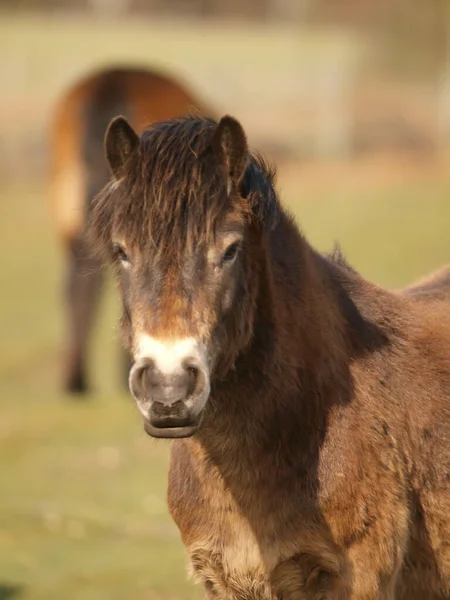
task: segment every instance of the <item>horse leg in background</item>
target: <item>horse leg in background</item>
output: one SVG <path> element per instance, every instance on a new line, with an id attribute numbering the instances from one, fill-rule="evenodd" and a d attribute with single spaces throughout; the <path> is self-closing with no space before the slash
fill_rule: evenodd
<path id="1" fill-rule="evenodd" d="M 73 393 L 84 393 L 88 390 L 86 356 L 88 342 L 98 302 L 103 281 L 103 275 L 100 262 L 93 256 L 89 245 L 81 238 L 72 241 L 69 248 L 66 297 L 67 301 L 68 331 L 68 351 L 66 361 L 64 386 L 66 391 Z"/>

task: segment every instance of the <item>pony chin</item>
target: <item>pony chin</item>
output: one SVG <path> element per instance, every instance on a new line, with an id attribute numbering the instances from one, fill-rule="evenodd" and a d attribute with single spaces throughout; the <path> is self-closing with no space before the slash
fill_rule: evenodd
<path id="1" fill-rule="evenodd" d="M 145 420 L 144 425 L 145 432 L 150 436 L 154 438 L 161 439 L 173 439 L 188 438 L 193 436 L 197 432 L 199 425 L 197 424 L 181 427 L 172 427 L 162 428 L 154 427 L 149 421 Z"/>

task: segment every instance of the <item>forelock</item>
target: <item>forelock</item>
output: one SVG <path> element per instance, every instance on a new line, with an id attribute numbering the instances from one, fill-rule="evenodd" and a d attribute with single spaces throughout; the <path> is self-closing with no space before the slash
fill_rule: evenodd
<path id="1" fill-rule="evenodd" d="M 267 203 L 276 203 L 273 181 L 274 172 L 270 170 L 259 156 L 251 157 L 244 184 L 250 188 L 244 191 L 250 202 L 240 202 L 238 197 L 230 199 L 227 193 L 225 173 L 210 144 L 216 123 L 211 119 L 196 117 L 184 117 L 150 125 L 142 135 L 139 148 L 127 165 L 123 178 L 119 181 L 109 183 L 95 199 L 92 214 L 92 228 L 98 241 L 109 244 L 113 231 L 143 250 L 150 245 L 154 253 L 183 249 L 187 246 L 194 247 L 206 242 L 215 232 L 215 228 L 228 213 L 234 211 L 244 219 L 254 210 L 254 204 L 263 200 L 260 196 L 265 195 Z"/>

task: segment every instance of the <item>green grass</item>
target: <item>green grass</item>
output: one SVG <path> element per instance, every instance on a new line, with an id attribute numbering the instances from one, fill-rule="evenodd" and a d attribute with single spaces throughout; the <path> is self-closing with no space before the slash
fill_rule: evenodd
<path id="1" fill-rule="evenodd" d="M 365 277 L 385 287 L 399 287 L 430 270 L 450 261 L 450 181 L 434 181 L 430 178 L 424 178 L 419 181 L 399 183 L 385 187 L 378 185 L 374 188 L 364 185 L 350 191 L 345 189 L 335 192 L 324 192 L 312 198 L 304 197 L 300 186 L 298 190 L 287 189 L 287 198 L 291 200 L 297 197 L 303 201 L 295 205 L 295 213 L 298 217 L 299 223 L 310 241 L 320 249 L 326 251 L 331 249 L 334 241 L 338 241 L 353 266 Z"/>
<path id="2" fill-rule="evenodd" d="M 165 496 L 168 444 L 151 441 L 143 432 L 141 420 L 132 402 L 118 388 L 114 321 L 117 315 L 117 299 L 109 292 L 104 305 L 93 348 L 92 367 L 97 393 L 88 401 L 71 401 L 58 393 L 61 337 L 63 319 L 59 288 L 62 260 L 47 214 L 45 192 L 40 184 L 2 189 L 0 207 L 0 237 L 2 248 L 0 282 L 0 598 L 8 598 L 8 586 L 16 587 L 19 600 L 86 600 L 199 598 L 202 593 L 186 581 L 184 552 L 166 508 Z M 391 286 L 400 285 L 449 260 L 450 184 L 431 180 L 375 189 L 358 189 L 306 195 L 300 184 L 280 185 L 309 238 L 323 250 L 330 249 L 334 240 L 340 240 L 351 263 L 372 280 Z"/>

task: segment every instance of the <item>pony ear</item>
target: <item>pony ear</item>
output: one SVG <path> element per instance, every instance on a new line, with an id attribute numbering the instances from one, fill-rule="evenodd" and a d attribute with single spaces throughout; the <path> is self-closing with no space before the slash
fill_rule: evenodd
<path id="1" fill-rule="evenodd" d="M 124 166 L 130 157 L 136 150 L 139 144 L 139 137 L 124 116 L 118 116 L 111 121 L 106 132 L 104 144 L 106 157 L 112 173 L 117 178 L 121 176 Z"/>
<path id="2" fill-rule="evenodd" d="M 244 131 L 240 123 L 232 117 L 227 115 L 221 119 L 214 132 L 212 142 L 212 146 L 221 163 L 225 168 L 227 175 L 227 188 L 229 194 L 232 189 L 238 188 L 244 175 L 248 162 L 249 154 L 246 136 Z"/>

